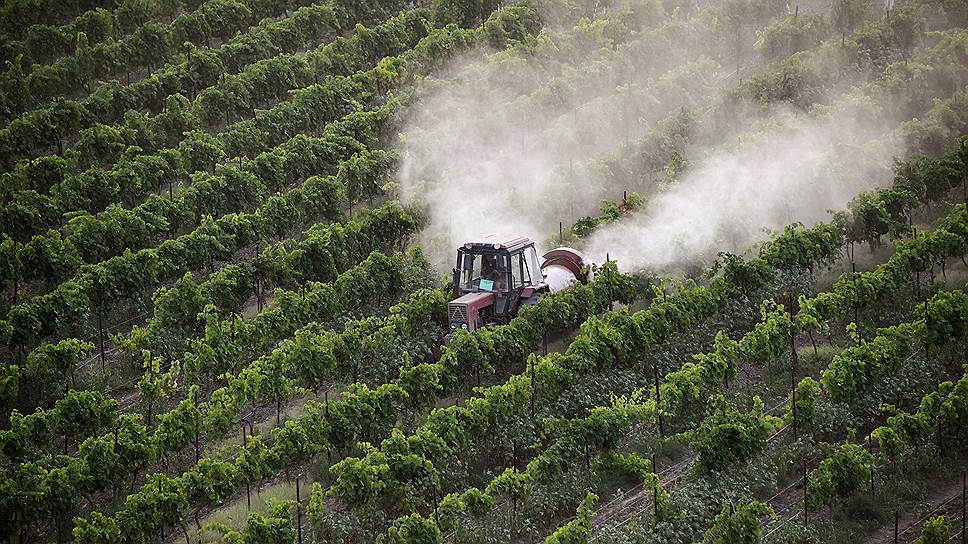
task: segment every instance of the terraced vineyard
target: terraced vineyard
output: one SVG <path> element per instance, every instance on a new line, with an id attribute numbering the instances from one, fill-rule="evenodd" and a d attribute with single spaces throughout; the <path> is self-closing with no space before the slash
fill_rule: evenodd
<path id="1" fill-rule="evenodd" d="M 968 408 L 968 6 L 960 0 L 803 0 L 242 0 L 11 0 L 0 6 L 0 445 L 0 541 L 99 543 L 615 543 L 682 544 L 965 542 Z"/>

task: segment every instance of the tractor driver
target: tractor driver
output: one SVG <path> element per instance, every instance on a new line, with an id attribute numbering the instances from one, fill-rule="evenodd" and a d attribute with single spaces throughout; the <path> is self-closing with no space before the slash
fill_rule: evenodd
<path id="1" fill-rule="evenodd" d="M 504 288 L 504 276 L 497 266 L 497 256 L 484 254 L 482 257 L 481 279 L 493 281 L 494 289 L 496 291 L 502 291 Z"/>

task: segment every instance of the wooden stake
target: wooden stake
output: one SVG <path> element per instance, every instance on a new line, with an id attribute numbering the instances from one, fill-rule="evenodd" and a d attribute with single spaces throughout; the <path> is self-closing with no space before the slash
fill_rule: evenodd
<path id="1" fill-rule="evenodd" d="M 655 523 L 656 527 L 658 523 L 659 513 L 657 490 L 659 484 L 660 486 L 661 481 L 656 483 L 656 484 L 653 490 L 653 497 L 654 509 Z M 652 457 L 652 472 L 656 475 L 658 480 L 658 472 L 655 452 L 653 450 Z"/>
<path id="2" fill-rule="evenodd" d="M 664 439 L 664 428 L 661 410 L 661 402 L 660 385 L 658 371 L 656 364 L 653 362 L 654 383 L 656 394 L 656 411 L 660 436 L 661 439 Z M 653 464 L 654 466 L 654 454 L 653 456 Z M 656 470 L 653 465 L 653 471 Z"/>
<path id="3" fill-rule="evenodd" d="M 297 516 L 297 539 L 298 544 L 302 544 L 301 516 L 301 504 L 300 481 L 300 477 L 297 475 L 296 480 Z"/>
<path id="4" fill-rule="evenodd" d="M 432 479 L 430 479 L 432 499 L 434 506 L 434 514 L 435 522 L 439 528 L 441 523 L 440 520 L 438 506 L 437 489 L 435 484 Z"/>
<path id="5" fill-rule="evenodd" d="M 794 441 L 798 441 L 798 424 L 797 415 L 796 392 L 796 381 L 797 363 L 798 365 L 795 337 L 795 331 L 791 331 L 790 337 L 791 359 L 791 404 L 793 421 L 792 422 Z"/>
<path id="6" fill-rule="evenodd" d="M 103 316 L 103 312 L 102 307 L 99 306 L 97 313 L 98 323 L 99 336 L 100 352 L 100 360 L 102 371 L 105 367 L 105 350 L 104 339 Z"/>
<path id="7" fill-rule="evenodd" d="M 861 332 L 859 323 L 858 312 L 858 307 L 859 305 L 855 303 L 853 306 L 854 321 L 859 339 L 861 336 Z M 856 265 L 853 259 L 853 252 L 851 258 L 851 263 L 852 275 L 855 286 L 856 289 L 858 282 L 856 270 Z"/>
<path id="8" fill-rule="evenodd" d="M 926 329 L 930 329 L 931 325 L 929 310 L 929 304 L 927 299 L 925 299 L 924 303 L 925 323 Z M 924 344 L 925 359 L 930 362 L 929 344 L 926 340 Z"/>
<path id="9" fill-rule="evenodd" d="M 517 467 L 517 440 L 513 438 L 512 443 L 512 466 L 516 471 Z"/>
<path id="10" fill-rule="evenodd" d="M 535 361 L 532 357 L 530 360 L 531 365 L 530 372 L 530 380 L 531 390 L 529 406 L 529 411 L 530 417 L 533 421 L 535 414 L 535 399 L 536 393 L 535 370 Z"/>
<path id="11" fill-rule="evenodd" d="M 871 469 L 871 478 L 870 476 L 871 492 L 873 493 L 875 486 L 875 467 L 872 466 Z M 873 458 L 873 442 L 872 435 L 869 433 L 868 438 L 869 453 Z"/>
<path id="12" fill-rule="evenodd" d="M 807 496 L 808 488 L 808 475 L 806 465 L 806 461 L 802 461 L 802 472 L 804 485 L 803 498 L 803 506 L 804 524 L 806 528 L 808 520 L 808 494 Z"/>
<path id="13" fill-rule="evenodd" d="M 609 303 L 609 311 L 612 311 L 613 309 L 613 303 L 611 300 Z M 608 263 L 610 262 L 610 258 L 608 253 L 606 253 L 606 263 Z"/>
<path id="14" fill-rule="evenodd" d="M 247 510 L 251 510 L 251 497 L 250 484 L 248 480 L 246 480 L 247 509 Z M 244 420 L 242 424 L 242 429 L 243 447 L 245 448 L 247 444 L 245 428 Z"/>
<path id="15" fill-rule="evenodd" d="M 898 544 L 898 537 L 899 515 L 897 509 L 895 512 L 894 521 L 894 544 Z"/>
<path id="16" fill-rule="evenodd" d="M 939 456 L 943 455 L 944 451 L 942 419 L 939 416 L 938 421 L 938 427 L 937 432 L 938 436 L 938 440 Z"/>

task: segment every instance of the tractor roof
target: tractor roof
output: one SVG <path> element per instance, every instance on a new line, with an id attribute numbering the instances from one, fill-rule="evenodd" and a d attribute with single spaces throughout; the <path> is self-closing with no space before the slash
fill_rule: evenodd
<path id="1" fill-rule="evenodd" d="M 506 236 L 491 234 L 470 242 L 465 243 L 463 247 L 468 250 L 482 249 L 497 250 L 514 251 L 532 244 L 532 242 L 528 237 L 522 236 Z"/>

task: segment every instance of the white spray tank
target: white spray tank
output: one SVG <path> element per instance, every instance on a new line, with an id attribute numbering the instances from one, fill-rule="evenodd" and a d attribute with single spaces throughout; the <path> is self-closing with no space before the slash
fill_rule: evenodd
<path id="1" fill-rule="evenodd" d="M 549 291 L 553 293 L 573 287 L 578 283 L 586 283 L 591 280 L 591 275 L 587 272 L 585 257 L 581 252 L 573 248 L 559 247 L 546 253 L 541 257 L 544 259 L 541 268 L 545 283 L 549 286 Z"/>

